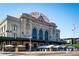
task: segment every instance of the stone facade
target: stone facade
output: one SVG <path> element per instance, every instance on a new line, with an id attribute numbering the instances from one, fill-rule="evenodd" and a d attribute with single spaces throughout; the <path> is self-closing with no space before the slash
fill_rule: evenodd
<path id="1" fill-rule="evenodd" d="M 57 29 L 57 25 L 55 23 L 51 22 L 49 22 L 49 21 L 46 17 L 46 16 L 42 14 L 37 12 L 34 12 L 29 14 L 23 13 L 19 18 L 11 16 L 7 16 L 7 17 L 0 25 L 0 36 L 10 37 L 14 37 L 17 38 L 15 37 L 26 38 L 33 38 L 39 40 L 43 39 L 41 40 L 47 40 L 45 39 L 55 41 L 60 40 L 60 31 L 61 30 Z M 34 29 L 37 31 L 33 32 L 33 30 Z"/>

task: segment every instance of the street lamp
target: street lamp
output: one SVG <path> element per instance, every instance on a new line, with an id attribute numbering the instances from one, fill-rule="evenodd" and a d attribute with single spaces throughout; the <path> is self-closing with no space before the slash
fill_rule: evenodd
<path id="1" fill-rule="evenodd" d="M 31 40 L 32 36 L 30 35 L 29 34 L 27 38 L 29 39 L 29 50 L 31 56 Z"/>
<path id="2" fill-rule="evenodd" d="M 31 36 L 29 37 L 30 43 L 29 51 L 31 51 L 31 39 L 32 37 Z"/>

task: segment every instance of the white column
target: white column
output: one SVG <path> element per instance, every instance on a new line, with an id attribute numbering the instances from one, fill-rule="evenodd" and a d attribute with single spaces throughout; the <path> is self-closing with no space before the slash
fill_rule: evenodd
<path id="1" fill-rule="evenodd" d="M 27 38 L 32 37 L 32 21 L 30 20 L 29 19 L 26 25 L 26 34 Z"/>
<path id="2" fill-rule="evenodd" d="M 26 33 L 26 19 L 24 19 L 24 24 L 23 27 L 24 25 L 23 31 L 24 29 L 23 33 L 23 37 L 25 37 Z"/>
<path id="3" fill-rule="evenodd" d="M 32 39 L 32 21 L 30 19 L 30 31 L 29 29 L 30 34 L 29 34 L 31 37 Z"/>
<path id="4" fill-rule="evenodd" d="M 23 37 L 22 33 L 24 30 L 24 19 L 21 19 L 20 24 L 20 37 Z"/>

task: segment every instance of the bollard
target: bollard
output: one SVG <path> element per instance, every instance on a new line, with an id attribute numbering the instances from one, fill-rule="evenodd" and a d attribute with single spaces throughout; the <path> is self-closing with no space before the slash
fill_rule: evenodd
<path id="1" fill-rule="evenodd" d="M 15 50 L 16 54 L 16 55 L 20 54 L 18 52 L 18 48 L 17 46 Z"/>

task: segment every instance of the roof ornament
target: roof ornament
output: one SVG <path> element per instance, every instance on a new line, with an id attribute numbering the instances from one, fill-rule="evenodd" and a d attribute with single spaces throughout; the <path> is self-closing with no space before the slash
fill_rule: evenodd
<path id="1" fill-rule="evenodd" d="M 47 17 L 47 16 L 44 15 L 44 14 L 37 12 L 33 12 L 29 14 L 37 19 L 41 16 L 42 16 L 44 21 L 48 23 L 50 23 Z"/>

